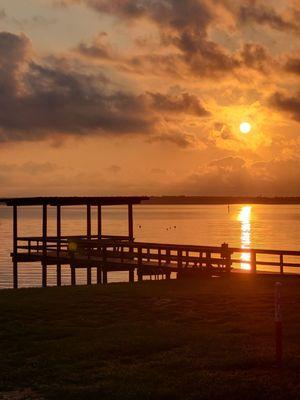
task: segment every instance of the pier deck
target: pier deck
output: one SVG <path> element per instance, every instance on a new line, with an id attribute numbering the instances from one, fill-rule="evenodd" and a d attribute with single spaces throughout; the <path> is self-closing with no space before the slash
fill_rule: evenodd
<path id="1" fill-rule="evenodd" d="M 112 271 L 127 271 L 129 275 L 129 282 L 134 282 L 137 275 L 139 282 L 145 276 L 168 279 L 174 274 L 179 278 L 198 275 L 215 276 L 228 276 L 236 266 L 247 269 L 254 274 L 268 267 L 281 274 L 288 272 L 288 268 L 300 273 L 300 251 L 231 248 L 228 244 L 224 243 L 220 246 L 205 246 L 136 242 L 134 238 L 133 225 L 133 205 L 148 199 L 145 197 L 87 197 L 49 198 L 4 199 L 0 201 L 13 207 L 13 250 L 11 254 L 13 262 L 13 276 L 14 288 L 18 288 L 18 263 L 41 263 L 42 273 L 42 286 L 47 287 L 47 274 L 48 266 L 57 265 L 57 285 L 61 286 L 61 267 L 65 265 L 70 266 L 71 284 L 76 285 L 76 270 L 80 268 L 86 269 L 88 285 L 92 283 L 92 268 L 97 270 L 97 283 L 108 283 L 107 274 Z M 126 205 L 128 209 L 128 235 L 123 236 L 109 235 L 102 235 L 102 206 Z M 63 236 L 61 225 L 61 206 L 80 205 L 86 207 L 86 234 L 73 236 Z M 19 206 L 42 206 L 42 236 L 18 236 L 18 210 Z M 47 230 L 48 222 L 48 207 L 56 207 L 57 212 L 56 225 L 56 235 L 50 237 Z M 92 235 L 92 225 L 91 212 L 93 206 L 97 206 L 97 235 Z"/>

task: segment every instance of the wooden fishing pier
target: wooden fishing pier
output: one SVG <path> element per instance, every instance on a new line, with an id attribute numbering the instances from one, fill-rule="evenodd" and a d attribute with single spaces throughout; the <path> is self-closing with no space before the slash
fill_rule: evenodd
<path id="1" fill-rule="evenodd" d="M 275 272 L 283 274 L 286 268 L 300 268 L 300 251 L 271 250 L 232 248 L 225 243 L 220 246 L 201 246 L 138 242 L 134 240 L 133 206 L 147 200 L 149 197 L 40 197 L 36 198 L 20 198 L 0 199 L 0 203 L 13 207 L 13 250 L 11 254 L 13 265 L 13 287 L 18 289 L 18 269 L 19 263 L 40 263 L 42 271 L 42 286 L 46 288 L 48 266 L 56 266 L 56 285 L 61 286 L 61 269 L 64 264 L 70 267 L 71 284 L 76 285 L 76 271 L 81 268 L 86 270 L 87 284 L 92 284 L 92 269 L 96 270 L 96 284 L 106 284 L 108 280 L 108 273 L 114 271 L 127 271 L 129 282 L 142 281 L 144 276 L 156 279 L 170 279 L 172 273 L 179 278 L 194 276 L 228 276 L 233 270 L 236 264 L 249 266 L 249 272 L 255 273 L 260 272 L 259 266 L 276 268 Z M 102 235 L 102 209 L 106 206 L 121 206 L 127 206 L 128 212 L 128 235 L 124 236 L 108 235 Z M 31 237 L 18 236 L 19 221 L 18 216 L 18 207 L 40 206 L 42 210 L 41 236 Z M 62 236 L 62 208 L 67 206 L 84 206 L 86 210 L 86 234 L 67 236 Z M 56 236 L 48 236 L 48 207 L 56 207 Z M 92 234 L 92 208 L 97 208 L 97 235 Z"/>

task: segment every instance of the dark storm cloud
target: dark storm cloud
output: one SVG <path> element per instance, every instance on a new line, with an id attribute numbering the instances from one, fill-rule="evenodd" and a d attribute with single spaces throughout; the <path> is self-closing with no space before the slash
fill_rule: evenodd
<path id="1" fill-rule="evenodd" d="M 277 92 L 271 97 L 270 102 L 270 104 L 275 108 L 280 111 L 288 114 L 295 120 L 300 122 L 300 92 L 294 95 L 286 95 L 282 93 L 278 92 Z"/>
<path id="2" fill-rule="evenodd" d="M 173 96 L 156 93 L 135 94 L 109 90 L 107 79 L 102 75 L 90 75 L 72 70 L 67 64 L 54 59 L 45 66 L 29 60 L 30 47 L 28 39 L 24 36 L 17 36 L 3 31 L 0 36 L 0 141 L 23 140 L 36 140 L 52 134 L 68 134 L 87 135 L 95 133 L 102 134 L 139 134 L 148 135 L 155 132 L 157 122 L 163 113 L 190 113 L 200 117 L 208 114 L 196 97 L 188 94 Z"/>

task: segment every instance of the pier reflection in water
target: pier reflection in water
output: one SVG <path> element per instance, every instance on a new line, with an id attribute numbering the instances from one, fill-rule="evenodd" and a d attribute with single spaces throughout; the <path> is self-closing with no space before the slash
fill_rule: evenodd
<path id="1" fill-rule="evenodd" d="M 252 206 L 243 206 L 240 211 L 240 212 L 238 216 L 238 220 L 240 221 L 241 229 L 241 248 L 245 249 L 249 249 L 251 245 L 251 218 Z M 249 262 L 251 257 L 250 253 L 246 252 L 241 254 L 241 268 L 246 270 L 250 270 L 250 266 Z"/>

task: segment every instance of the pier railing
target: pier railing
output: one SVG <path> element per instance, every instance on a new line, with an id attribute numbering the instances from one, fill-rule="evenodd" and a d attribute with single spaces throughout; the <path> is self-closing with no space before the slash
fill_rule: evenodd
<path id="1" fill-rule="evenodd" d="M 282 274 L 290 271 L 295 267 L 295 272 L 300 272 L 300 251 L 233 248 L 224 243 L 220 246 L 203 246 L 137 242 L 129 240 L 128 236 L 121 236 L 103 235 L 100 240 L 96 235 L 89 236 L 61 236 L 60 238 L 48 236 L 46 243 L 42 237 L 18 237 L 17 246 L 17 253 L 12 256 L 25 255 L 31 256 L 42 255 L 46 257 L 72 257 L 73 261 L 77 258 L 97 261 L 101 259 L 102 263 L 112 262 L 117 260 L 124 265 L 134 261 L 135 265 L 144 265 L 152 268 L 151 265 L 161 268 L 167 265 L 174 271 L 189 269 L 207 270 L 211 267 L 228 272 L 236 267 L 240 267 L 253 273 L 266 271 L 271 267 L 273 271 Z"/>

